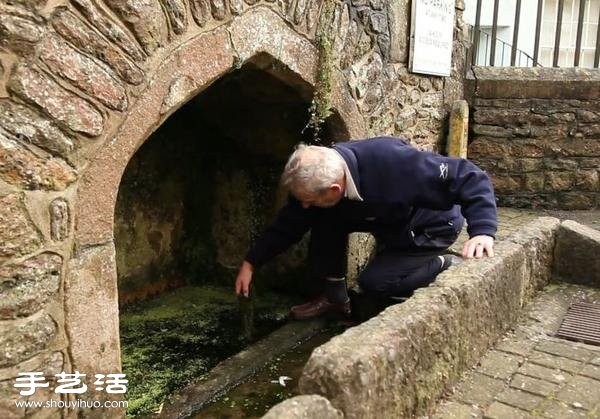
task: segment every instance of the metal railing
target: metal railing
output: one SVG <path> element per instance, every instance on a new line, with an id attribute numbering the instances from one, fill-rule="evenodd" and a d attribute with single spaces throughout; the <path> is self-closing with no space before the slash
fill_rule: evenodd
<path id="1" fill-rule="evenodd" d="M 506 66 L 509 62 L 513 65 L 529 67 L 536 66 L 543 67 L 541 63 L 537 62 L 531 55 L 522 50 L 513 48 L 512 45 L 498 38 L 497 37 L 495 50 L 501 48 L 500 63 L 495 56 L 495 65 Z M 485 42 L 481 45 L 481 36 L 479 40 L 479 45 L 480 51 L 472 58 L 473 65 L 487 65 L 490 61 L 490 57 L 492 34 L 491 34 L 480 29 L 480 34 L 484 36 Z M 474 31 L 474 27 L 469 25 L 470 27 L 470 40 L 473 44 Z M 505 59 L 507 50 L 511 52 L 511 55 L 509 59 Z M 513 60 L 513 54 L 517 54 L 516 55 Z"/>
<path id="2" fill-rule="evenodd" d="M 500 0 L 493 0 L 491 34 L 482 30 L 481 26 L 482 0 L 477 0 L 476 6 L 475 23 L 472 32 L 472 42 L 471 59 L 473 65 L 485 65 L 494 66 L 499 64 L 496 59 L 497 48 L 502 47 L 502 58 L 499 65 L 505 65 L 505 48 L 510 48 L 510 66 L 521 65 L 522 56 L 526 57 L 526 66 L 530 61 L 533 66 L 540 66 L 540 38 L 542 23 L 544 0 L 538 0 L 536 13 L 534 47 L 532 55 L 518 49 L 519 34 L 521 19 L 521 6 L 522 0 L 516 0 L 512 45 L 498 38 L 498 19 L 500 4 Z M 598 21 L 596 34 L 593 67 L 598 69 L 600 60 L 600 16 L 586 16 L 586 11 L 593 8 L 585 6 L 590 2 L 599 0 L 573 0 L 578 2 L 578 14 L 576 38 L 572 66 L 577 67 L 581 65 L 582 43 L 582 38 L 585 19 L 588 19 L 587 23 Z M 552 67 L 558 67 L 561 50 L 561 35 L 563 27 L 563 19 L 565 4 L 565 0 L 557 0 L 556 21 L 552 58 Z M 479 60 L 482 34 L 485 42 L 484 64 Z"/>

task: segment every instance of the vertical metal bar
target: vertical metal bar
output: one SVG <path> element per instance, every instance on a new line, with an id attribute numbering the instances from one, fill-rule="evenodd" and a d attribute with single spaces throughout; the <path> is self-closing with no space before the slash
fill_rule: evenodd
<path id="1" fill-rule="evenodd" d="M 586 4 L 586 0 L 580 0 L 579 5 L 579 10 L 578 21 L 576 41 L 574 64 L 575 67 L 579 66 L 581 50 L 581 46 L 583 26 L 585 11 Z"/>
<path id="2" fill-rule="evenodd" d="M 597 34 L 595 50 L 594 63 L 594 68 L 598 68 L 600 63 L 600 13 L 599 13 L 597 30 Z"/>
<path id="3" fill-rule="evenodd" d="M 488 54 L 489 36 L 486 32 L 485 50 L 484 59 L 484 64 L 487 60 L 488 58 Z"/>
<path id="4" fill-rule="evenodd" d="M 498 9 L 499 7 L 499 0 L 494 0 L 493 18 L 492 29 L 492 37 L 490 53 L 490 66 L 494 66 L 495 56 L 495 52 L 497 36 Z"/>
<path id="5" fill-rule="evenodd" d="M 511 66 L 515 65 L 516 56 L 517 52 L 518 37 L 519 33 L 520 13 L 521 7 L 521 0 L 517 0 L 516 4 L 516 8 L 514 26 L 513 39 L 512 43 L 511 58 Z M 582 0 L 580 1 L 586 1 Z"/>
<path id="6" fill-rule="evenodd" d="M 504 66 L 505 48 L 505 44 L 503 43 L 502 43 L 502 49 L 501 62 L 501 66 Z"/>
<path id="7" fill-rule="evenodd" d="M 534 48 L 533 61 L 534 61 L 533 66 L 535 66 L 538 61 L 539 55 L 539 47 L 541 30 L 543 3 L 544 0 L 538 0 L 537 13 L 536 21 L 535 38 Z"/>
<path id="8" fill-rule="evenodd" d="M 475 65 L 477 64 L 477 60 L 479 53 L 480 29 L 480 22 L 481 14 L 482 0 L 477 0 L 476 11 L 476 17 L 474 31 L 473 37 L 474 35 L 472 50 L 473 48 L 472 64 Z"/>
<path id="9" fill-rule="evenodd" d="M 563 11 L 564 7 L 564 0 L 558 0 L 558 9 L 557 22 L 555 36 L 554 54 L 553 59 L 553 67 L 558 67 L 559 56 L 560 50 L 560 44 L 562 24 Z"/>

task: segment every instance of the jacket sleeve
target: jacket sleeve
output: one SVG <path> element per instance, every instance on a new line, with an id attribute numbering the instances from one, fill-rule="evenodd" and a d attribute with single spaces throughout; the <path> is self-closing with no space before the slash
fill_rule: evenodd
<path id="1" fill-rule="evenodd" d="M 409 146 L 402 146 L 402 152 L 396 155 L 399 159 L 394 162 L 392 171 L 400 171 L 399 176 L 404 179 L 403 186 L 395 185 L 388 185 L 387 189 L 396 191 L 396 198 L 401 202 L 408 202 L 413 205 L 433 209 L 448 209 L 453 205 L 458 203 L 461 207 L 461 211 L 468 224 L 467 230 L 470 237 L 477 235 L 486 235 L 494 237 L 497 230 L 497 208 L 492 184 L 488 174 L 467 159 L 448 157 L 429 152 L 420 151 Z"/>
<path id="2" fill-rule="evenodd" d="M 300 241 L 304 235 L 309 230 L 311 223 L 311 217 L 313 212 L 311 208 L 307 209 L 303 208 L 298 200 L 290 196 L 287 203 L 280 210 L 275 219 L 263 232 L 253 244 L 246 255 L 245 260 L 251 263 L 256 269 L 294 244 Z"/>

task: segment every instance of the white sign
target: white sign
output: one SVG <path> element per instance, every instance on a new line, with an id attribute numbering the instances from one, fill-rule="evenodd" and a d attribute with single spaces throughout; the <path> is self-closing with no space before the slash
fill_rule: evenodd
<path id="1" fill-rule="evenodd" d="M 453 33 L 455 14 L 455 0 L 412 0 L 410 49 L 409 68 L 411 72 L 444 76 L 450 76 L 453 40 Z"/>

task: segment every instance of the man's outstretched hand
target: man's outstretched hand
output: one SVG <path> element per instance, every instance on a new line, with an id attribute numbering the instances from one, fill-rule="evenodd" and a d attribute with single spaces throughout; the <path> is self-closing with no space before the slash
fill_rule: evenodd
<path id="1" fill-rule="evenodd" d="M 463 248 L 462 253 L 462 257 L 467 259 L 475 257 L 476 258 L 482 258 L 486 252 L 488 256 L 493 257 L 494 255 L 493 247 L 494 245 L 494 238 L 486 235 L 479 235 L 471 238 L 466 242 Z"/>
<path id="2" fill-rule="evenodd" d="M 253 265 L 246 261 L 244 261 L 241 266 L 236 279 L 235 286 L 235 291 L 237 295 L 241 294 L 248 298 L 249 294 L 250 284 L 252 280 L 253 270 Z"/>

